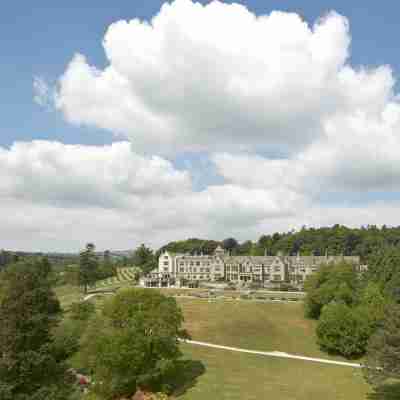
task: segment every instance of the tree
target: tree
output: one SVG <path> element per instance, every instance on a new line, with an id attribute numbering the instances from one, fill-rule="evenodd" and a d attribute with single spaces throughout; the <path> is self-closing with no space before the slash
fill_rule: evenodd
<path id="1" fill-rule="evenodd" d="M 375 333 L 371 338 L 368 344 L 364 372 L 366 378 L 368 382 L 376 386 L 388 379 L 400 379 L 400 305 L 392 305 L 386 315 L 381 327 Z"/>
<path id="2" fill-rule="evenodd" d="M 168 388 L 162 385 L 165 381 L 165 377 L 174 370 L 176 361 L 181 355 L 178 345 L 178 338 L 182 335 L 181 326 L 183 319 L 182 313 L 174 298 L 165 296 L 158 292 L 141 289 L 129 289 L 119 292 L 111 299 L 106 302 L 102 310 L 102 314 L 92 319 L 83 340 L 82 353 L 84 363 L 93 373 L 93 377 L 96 384 L 93 390 L 107 399 L 132 395 L 138 387 L 155 390 L 161 388 L 165 392 Z M 99 330 L 102 334 L 98 335 Z"/>
<path id="3" fill-rule="evenodd" d="M 224 240 L 223 239 L 222 245 L 225 250 L 233 254 L 238 247 L 239 245 L 235 238 L 228 238 Z"/>
<path id="4" fill-rule="evenodd" d="M 316 273 L 309 276 L 304 285 L 306 293 L 305 304 L 305 313 L 308 318 L 319 319 L 323 306 L 328 304 L 334 300 L 343 302 L 350 306 L 356 301 L 359 282 L 357 273 L 353 265 L 345 263 L 341 263 L 336 265 L 323 265 Z"/>
<path id="5" fill-rule="evenodd" d="M 366 280 L 377 282 L 384 292 L 400 304 L 400 250 L 396 247 L 388 247 L 382 249 L 374 255 L 370 257 L 368 265 L 368 271 L 366 275 Z"/>
<path id="6" fill-rule="evenodd" d="M 88 243 L 85 249 L 80 253 L 79 276 L 79 281 L 80 285 L 84 288 L 84 293 L 87 293 L 88 287 L 94 285 L 97 279 L 98 275 L 98 263 L 97 258 L 94 252 L 95 248 L 94 244 Z"/>
<path id="7" fill-rule="evenodd" d="M 153 261 L 154 257 L 153 252 L 150 248 L 146 247 L 143 243 L 134 251 L 132 258 L 133 264 L 139 267 L 141 267 L 147 263 Z"/>
<path id="8" fill-rule="evenodd" d="M 328 352 L 340 354 L 346 357 L 350 357 L 364 355 L 368 341 L 374 329 L 373 322 L 370 317 L 366 308 L 360 307 L 352 308 L 342 302 L 329 304 L 323 307 L 316 331 L 318 339 L 318 343 L 322 349 Z"/>
<path id="9" fill-rule="evenodd" d="M 0 304 L 0 371 L 0 398 L 14 400 L 43 400 L 48 399 L 63 400 L 69 398 L 71 387 L 64 358 L 55 343 L 52 332 L 58 323 L 58 316 L 60 312 L 60 305 L 52 289 L 48 278 L 49 272 L 46 265 L 41 260 L 32 262 L 25 261 L 8 267 L 2 276 L 4 280 L 3 293 Z"/>

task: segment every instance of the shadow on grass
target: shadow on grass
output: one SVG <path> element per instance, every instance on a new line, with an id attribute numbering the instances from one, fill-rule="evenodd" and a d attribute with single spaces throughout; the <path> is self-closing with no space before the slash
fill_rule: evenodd
<path id="1" fill-rule="evenodd" d="M 400 399 L 400 382 L 395 382 L 397 383 L 389 383 L 383 384 L 375 388 L 374 392 L 368 395 L 368 399 L 371 400 L 396 400 Z"/>
<path id="2" fill-rule="evenodd" d="M 204 365 L 201 361 L 195 360 L 180 360 L 178 366 L 177 374 L 174 378 L 173 385 L 174 389 L 173 394 L 176 397 L 183 395 L 187 390 L 193 387 L 197 384 L 197 380 L 206 370 Z"/>

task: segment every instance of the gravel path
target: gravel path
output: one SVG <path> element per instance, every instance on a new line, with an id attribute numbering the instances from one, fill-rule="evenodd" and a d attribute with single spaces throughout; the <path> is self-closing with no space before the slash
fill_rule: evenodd
<path id="1" fill-rule="evenodd" d="M 265 352 L 245 349 L 234 347 L 225 346 L 212 344 L 211 343 L 189 340 L 180 340 L 183 342 L 199 346 L 207 347 L 238 352 L 247 353 L 266 356 L 273 357 L 302 360 L 321 363 L 352 367 L 355 368 L 362 368 L 362 364 L 325 359 L 308 357 L 290 354 L 282 352 L 277 351 L 269 352 Z"/>

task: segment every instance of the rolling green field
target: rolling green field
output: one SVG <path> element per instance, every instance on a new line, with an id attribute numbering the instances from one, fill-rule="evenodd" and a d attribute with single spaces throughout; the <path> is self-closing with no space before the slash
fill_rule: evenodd
<path id="1" fill-rule="evenodd" d="M 366 400 L 369 389 L 362 378 L 361 371 L 353 368 L 313 363 L 304 361 L 280 359 L 240 353 L 236 353 L 222 350 L 196 347 L 187 344 L 182 347 L 186 356 L 192 360 L 202 362 L 205 371 L 191 382 L 188 389 L 174 396 L 178 400 L 201 400 L 208 399 L 231 400 Z"/>
<path id="2" fill-rule="evenodd" d="M 319 350 L 316 342 L 315 331 L 316 321 L 304 319 L 303 302 L 290 303 L 282 302 L 277 303 L 265 302 L 239 301 L 235 300 L 229 301 L 217 300 L 213 301 L 178 298 L 178 302 L 183 310 L 185 319 L 185 327 L 189 332 L 194 340 L 206 341 L 211 343 L 263 351 L 280 351 L 307 356 L 337 359 L 344 360 L 339 357 L 331 357 Z"/>
<path id="3" fill-rule="evenodd" d="M 184 393 L 175 397 L 184 400 L 216 399 L 221 400 L 250 400 L 255 399 L 292 400 L 336 400 L 340 399 L 357 400 L 365 399 L 370 387 L 363 381 L 361 370 L 348 367 L 329 365 L 303 361 L 280 359 L 200 347 L 186 344 L 181 347 L 188 358 L 202 363 L 206 371 L 197 377 L 195 384 Z M 185 325 L 194 340 L 206 341 L 211 343 L 264 351 L 280 351 L 307 356 L 336 359 L 342 358 L 329 356 L 318 349 L 315 338 L 315 322 L 304 319 L 302 303 L 263 303 L 239 301 L 221 301 L 209 302 L 202 300 L 178 299 L 186 319 Z"/>
<path id="4" fill-rule="evenodd" d="M 191 344 L 182 344 L 183 354 L 194 367 L 187 369 L 186 383 L 172 398 L 179 400 L 254 400 L 266 399 L 281 400 L 366 400 L 370 389 L 363 379 L 361 370 L 349 367 L 322 364 L 298 360 L 281 359 L 257 355 L 231 352 L 226 350 L 199 347 Z M 343 358 L 330 356 L 320 350 L 316 343 L 315 330 L 315 321 L 304 319 L 303 302 L 258 302 L 243 300 L 211 300 L 182 298 L 178 297 L 177 300 L 183 311 L 185 319 L 184 327 L 188 330 L 194 340 L 261 351 L 278 351 L 307 356 L 343 360 Z M 74 299 L 76 292 L 70 292 L 66 287 L 59 290 L 60 300 L 65 304 Z"/>

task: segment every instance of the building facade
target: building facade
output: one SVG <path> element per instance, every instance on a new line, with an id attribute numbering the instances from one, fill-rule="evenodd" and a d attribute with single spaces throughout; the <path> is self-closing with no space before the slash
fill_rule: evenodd
<path id="1" fill-rule="evenodd" d="M 356 256 L 288 256 L 281 254 L 274 256 L 232 256 L 227 254 L 219 245 L 213 255 L 194 255 L 165 252 L 159 257 L 159 265 L 157 270 L 153 271 L 142 280 L 141 284 L 145 286 L 190 286 L 195 282 L 210 282 L 225 281 L 240 285 L 255 283 L 265 287 L 286 283 L 295 286 L 301 286 L 307 277 L 317 271 L 322 264 L 334 264 L 344 261 L 353 264 L 361 270 L 360 258 Z"/>

